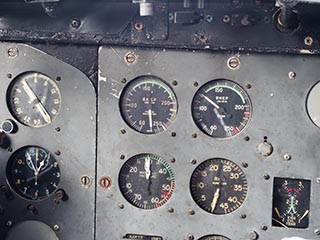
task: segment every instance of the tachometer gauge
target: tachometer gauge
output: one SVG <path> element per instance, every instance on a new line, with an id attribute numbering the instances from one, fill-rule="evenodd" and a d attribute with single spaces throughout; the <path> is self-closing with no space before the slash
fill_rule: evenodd
<path id="1" fill-rule="evenodd" d="M 31 146 L 18 149 L 10 158 L 7 165 L 7 179 L 9 184 L 14 191 L 19 195 L 24 198 L 32 200 L 42 200 L 47 198 L 57 189 L 60 179 L 60 172 L 58 163 L 53 156 L 48 150 L 38 147 L 34 146 Z"/>
<path id="2" fill-rule="evenodd" d="M 35 128 L 43 127 L 49 125 L 56 118 L 60 111 L 61 105 L 61 96 L 60 91 L 55 81 L 42 73 L 34 72 L 27 72 L 16 77 L 13 81 L 8 90 L 7 99 L 8 106 L 11 113 L 19 122 L 27 126 Z"/>
<path id="3" fill-rule="evenodd" d="M 309 224 L 310 202 L 310 192 L 311 184 L 310 180 L 298 179 L 278 178 L 274 178 L 273 200 L 272 223 L 273 226 L 295 228 L 308 228 Z"/>
<path id="4" fill-rule="evenodd" d="M 119 175 L 119 185 L 121 192 L 127 201 L 138 208 L 145 209 L 151 209 L 158 208 L 166 203 L 170 198 L 173 193 L 174 185 L 174 177 L 171 169 L 167 163 L 160 157 L 153 154 L 139 154 L 127 160 L 121 169 Z"/>
<path id="5" fill-rule="evenodd" d="M 248 95 L 243 88 L 242 88 L 237 84 L 228 80 L 215 80 L 207 83 L 198 90 L 193 99 L 192 106 L 192 114 L 195 122 L 199 129 L 208 135 L 215 138 L 229 138 L 238 134 L 245 129 L 250 119 L 252 110 L 251 103 Z"/>
<path id="6" fill-rule="evenodd" d="M 121 95 L 120 104 L 120 111 L 123 118 L 126 123 L 135 130 L 144 134 L 155 134 L 163 132 L 171 126 L 176 118 L 178 107 L 176 96 L 170 86 L 160 79 L 154 76 L 142 76 L 135 79 L 128 84 Z"/>
<path id="7" fill-rule="evenodd" d="M 194 171 L 191 178 L 190 185 L 191 193 L 194 200 L 198 205 L 201 208 L 209 213 L 221 215 L 222 214 L 227 214 L 233 212 L 241 206 L 245 200 L 247 193 L 247 183 L 246 176 L 238 165 L 229 160 L 218 158 L 214 158 L 202 162 Z"/>
<path id="8" fill-rule="evenodd" d="M 229 238 L 219 235 L 210 235 L 202 237 L 198 240 L 230 240 Z"/>

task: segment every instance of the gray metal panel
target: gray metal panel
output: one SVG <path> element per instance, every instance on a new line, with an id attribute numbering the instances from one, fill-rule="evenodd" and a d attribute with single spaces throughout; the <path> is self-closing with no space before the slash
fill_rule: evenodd
<path id="1" fill-rule="evenodd" d="M 59 163 L 61 174 L 59 188 L 64 189 L 70 199 L 56 206 L 53 196 L 46 200 L 39 202 L 35 202 L 24 200 L 14 194 L 13 200 L 8 200 L 0 194 L 0 204 L 4 209 L 4 214 L 0 216 L 0 228 L 1 238 L 10 229 L 4 225 L 10 220 L 14 225 L 25 220 L 37 220 L 47 224 L 51 227 L 57 224 L 61 228 L 56 233 L 59 239 L 93 239 L 94 233 L 94 211 L 95 189 L 94 179 L 95 175 L 96 125 L 96 96 L 90 80 L 81 72 L 75 68 L 62 62 L 47 54 L 26 45 L 4 43 L 0 45 L 0 93 L 1 99 L 0 111 L 1 121 L 12 117 L 6 104 L 6 92 L 11 80 L 16 76 L 25 71 L 39 71 L 55 79 L 60 75 L 61 81 L 57 82 L 62 96 L 62 109 L 56 120 L 50 125 L 43 128 L 33 129 L 17 123 L 20 130 L 15 134 L 9 136 L 13 151 L 27 145 L 38 145 L 54 153 L 59 149 L 61 156 L 55 156 Z M 11 154 L 5 149 L 0 148 L 0 185 L 6 185 L 6 164 Z M 90 188 L 86 189 L 81 186 L 80 179 L 84 175 L 91 176 L 93 183 Z M 18 49 L 18 56 L 13 58 L 8 57 L 8 50 L 11 46 Z M 36 215 L 28 212 L 27 207 L 30 202 L 34 204 L 38 211 Z M 62 131 L 56 132 L 55 127 L 60 127 Z M 13 75 L 12 79 L 7 77 L 8 72 Z"/>
<path id="2" fill-rule="evenodd" d="M 99 78 L 98 101 L 99 105 L 97 177 L 109 176 L 114 184 L 108 190 L 97 187 L 97 239 L 120 239 L 127 233 L 134 233 L 160 235 L 169 240 L 188 239 L 188 234 L 193 233 L 196 239 L 207 234 L 221 234 L 233 239 L 249 239 L 248 233 L 253 230 L 257 232 L 262 240 L 273 240 L 285 237 L 299 236 L 309 239 L 320 239 L 313 232 L 320 224 L 320 184 L 316 183 L 316 178 L 320 176 L 319 158 L 320 150 L 317 146 L 320 139 L 320 130 L 310 120 L 306 111 L 306 98 L 309 90 L 320 78 L 320 73 L 317 69 L 320 63 L 320 59 L 313 56 L 298 56 L 251 54 L 240 54 L 241 66 L 239 70 L 232 70 L 227 67 L 227 60 L 231 55 L 223 53 L 180 51 L 154 49 L 101 47 L 99 54 Z M 253 87 L 247 90 L 253 105 L 253 115 L 248 128 L 239 136 L 229 140 L 214 140 L 198 130 L 191 117 L 191 101 L 199 86 L 210 80 L 224 78 L 232 80 L 244 87 L 249 82 Z M 162 134 L 151 136 L 142 135 L 129 128 L 121 118 L 119 110 L 119 96 L 125 85 L 120 81 L 125 77 L 128 81 L 145 74 L 155 75 L 165 80 L 170 84 L 174 80 L 178 82 L 178 86 L 172 86 L 177 96 L 179 107 L 178 115 L 172 127 Z M 243 168 L 248 180 L 248 195 L 242 207 L 230 214 L 223 216 L 212 215 L 201 210 L 192 199 L 189 189 L 189 183 L 191 175 L 196 166 L 191 164 L 189 160 L 196 159 L 198 163 L 213 157 L 222 157 L 233 161 L 239 165 L 245 161 L 249 164 L 248 168 Z M 148 152 L 160 155 L 168 161 L 175 175 L 176 185 L 173 196 L 165 206 L 154 210 L 140 210 L 128 204 L 121 194 L 118 187 L 118 173 L 124 161 L 134 154 Z M 303 230 L 271 227 L 272 205 L 272 177 L 289 177 L 311 179 L 311 209 L 309 229 Z M 268 157 L 260 156 L 256 148 L 263 140 L 266 135 L 274 148 L 273 154 Z M 138 58 L 136 64 L 127 65 L 124 60 L 125 53 L 134 51 Z M 289 161 L 284 161 L 282 156 L 288 152 L 293 158 Z M 296 72 L 296 77 L 291 79 L 287 76 L 290 71 Z M 267 231 L 260 230 L 262 225 L 269 226 Z M 188 209 L 195 209 L 195 215 L 190 215 Z M 270 174 L 270 179 L 265 181 L 264 174 Z M 174 213 L 167 212 L 169 207 L 174 208 Z M 126 129 L 126 135 L 119 132 L 122 128 Z M 243 140 L 244 136 L 250 136 L 250 141 Z M 248 216 L 244 219 L 239 218 L 242 213 Z M 118 207 L 119 203 L 124 204 L 124 210 Z M 192 84 L 196 81 L 200 84 L 197 88 Z M 176 137 L 170 136 L 172 131 L 176 131 Z M 172 157 L 176 159 L 175 164 L 169 161 Z M 121 154 L 125 155 L 125 160 L 120 160 Z M 192 133 L 197 133 L 197 138 L 192 137 Z"/>

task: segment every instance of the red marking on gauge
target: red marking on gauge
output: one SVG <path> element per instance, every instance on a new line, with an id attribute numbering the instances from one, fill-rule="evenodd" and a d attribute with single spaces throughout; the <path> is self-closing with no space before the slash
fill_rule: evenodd
<path id="1" fill-rule="evenodd" d="M 294 190 L 295 193 L 299 193 L 299 190 L 295 189 Z"/>
<path id="2" fill-rule="evenodd" d="M 288 194 L 289 193 L 292 192 L 292 188 L 286 190 Z"/>
<path id="3" fill-rule="evenodd" d="M 236 134 L 240 133 L 239 132 L 237 128 L 233 128 L 233 130 L 235 133 Z"/>
<path id="4" fill-rule="evenodd" d="M 244 112 L 244 116 L 246 117 L 248 117 L 252 114 L 249 112 Z"/>
<path id="5" fill-rule="evenodd" d="M 160 192 L 168 198 L 172 197 L 171 196 L 171 194 L 167 192 L 163 191 Z"/>

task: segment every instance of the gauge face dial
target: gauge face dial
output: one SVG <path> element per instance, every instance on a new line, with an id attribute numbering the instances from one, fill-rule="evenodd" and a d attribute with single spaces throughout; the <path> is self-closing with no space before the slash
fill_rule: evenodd
<path id="1" fill-rule="evenodd" d="M 170 198 L 172 196 L 175 183 L 172 171 L 168 164 L 159 156 L 152 154 L 139 154 L 127 160 L 121 169 L 119 175 L 119 185 L 121 192 L 127 201 L 138 208 L 145 209 L 151 209 L 158 208 L 165 204 Z"/>
<path id="2" fill-rule="evenodd" d="M 219 215 L 231 213 L 240 207 L 245 200 L 247 193 L 247 182 L 245 174 L 238 165 L 229 160 L 217 158 L 213 158 L 202 162 L 194 171 L 191 178 L 190 185 L 191 193 L 194 200 L 200 208 L 210 213 Z"/>
<path id="3" fill-rule="evenodd" d="M 298 179 L 278 178 L 274 178 L 273 200 L 272 223 L 273 226 L 295 228 L 308 228 L 309 224 L 310 202 L 310 195 L 311 181 L 309 180 Z"/>
<path id="4" fill-rule="evenodd" d="M 60 172 L 58 163 L 53 156 L 48 150 L 39 147 L 33 146 L 22 148 L 16 151 L 10 158 L 7 165 L 7 179 L 9 184 L 14 191 L 19 195 L 24 198 L 32 200 L 42 200 L 48 198 L 57 188 L 59 184 L 60 178 Z"/>
<path id="5" fill-rule="evenodd" d="M 208 135 L 215 138 L 229 138 L 237 135 L 242 131 L 243 131 L 248 124 L 251 117 L 252 108 L 249 97 L 243 88 L 242 88 L 237 84 L 228 80 L 215 80 L 207 83 L 198 90 L 193 99 L 192 106 L 192 112 L 193 118 L 199 129 Z"/>
<path id="6" fill-rule="evenodd" d="M 42 73 L 34 72 L 29 72 L 22 74 L 15 78 L 8 90 L 8 95 L 7 100 L 9 109 L 12 115 L 21 123 L 29 127 L 38 128 L 49 125 L 59 114 L 61 107 L 61 96 L 60 91 L 56 83 L 50 78 Z"/>
<path id="7" fill-rule="evenodd" d="M 230 240 L 229 238 L 219 235 L 210 235 L 202 237 L 198 240 Z"/>
<path id="8" fill-rule="evenodd" d="M 120 102 L 120 111 L 124 120 L 130 127 L 139 132 L 145 134 L 155 134 L 163 132 L 172 125 L 176 117 L 178 109 L 177 99 L 172 89 L 165 82 L 158 78 L 153 76 L 144 76 L 137 78 L 128 84 L 121 95 Z"/>

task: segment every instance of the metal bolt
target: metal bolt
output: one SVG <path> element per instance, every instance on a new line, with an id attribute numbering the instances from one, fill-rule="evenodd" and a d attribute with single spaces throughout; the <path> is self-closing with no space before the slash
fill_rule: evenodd
<path id="1" fill-rule="evenodd" d="M 227 15 L 226 14 L 223 18 L 223 22 L 227 23 L 230 22 L 230 17 Z"/>
<path id="2" fill-rule="evenodd" d="M 317 183 L 320 184 L 320 178 L 319 176 L 316 180 Z"/>
<path id="3" fill-rule="evenodd" d="M 120 203 L 119 202 L 118 206 L 120 209 L 124 209 L 124 204 Z"/>
<path id="4" fill-rule="evenodd" d="M 174 137 L 176 137 L 176 132 L 171 132 L 171 136 Z"/>
<path id="5" fill-rule="evenodd" d="M 121 134 L 125 134 L 126 132 L 126 130 L 124 129 L 120 129 Z"/>
<path id="6" fill-rule="evenodd" d="M 313 44 L 313 38 L 311 36 L 307 36 L 304 40 L 305 45 L 310 46 Z"/>
<path id="7" fill-rule="evenodd" d="M 236 70 L 240 68 L 240 61 L 238 57 L 230 57 L 227 62 L 228 67 L 232 70 Z"/>
<path id="8" fill-rule="evenodd" d="M 193 84 L 194 87 L 198 87 L 199 83 L 195 81 Z"/>
<path id="9" fill-rule="evenodd" d="M 193 138 L 197 138 L 197 133 L 193 133 L 192 136 Z"/>
<path id="10" fill-rule="evenodd" d="M 190 215 L 194 215 L 195 213 L 196 212 L 192 209 L 189 209 L 188 211 Z"/>
<path id="11" fill-rule="evenodd" d="M 191 159 L 191 164 L 195 165 L 197 162 L 194 158 L 192 161 Z"/>
<path id="12" fill-rule="evenodd" d="M 61 130 L 61 128 L 59 127 L 57 127 L 55 128 L 56 132 L 60 132 Z"/>
<path id="13" fill-rule="evenodd" d="M 242 165 L 245 169 L 246 168 L 248 167 L 248 163 L 244 162 L 243 161 Z"/>
<path id="14" fill-rule="evenodd" d="M 257 232 L 254 231 L 250 231 L 249 234 L 249 238 L 250 240 L 254 240 L 258 239 L 258 235 Z"/>
<path id="15" fill-rule="evenodd" d="M 244 213 L 242 213 L 240 216 L 241 219 L 244 219 L 248 216 Z"/>
<path id="16" fill-rule="evenodd" d="M 56 223 L 53 227 L 54 231 L 59 231 L 60 230 L 60 226 L 57 224 Z"/>
<path id="17" fill-rule="evenodd" d="M 174 209 L 170 207 L 169 206 L 168 211 L 169 213 L 173 213 L 174 211 Z"/>
<path id="18" fill-rule="evenodd" d="M 175 79 L 173 82 L 172 80 L 172 85 L 175 86 L 177 86 L 178 83 Z"/>
<path id="19" fill-rule="evenodd" d="M 176 159 L 174 158 L 172 158 L 170 159 L 171 163 L 175 163 L 176 161 Z"/>
<path id="20" fill-rule="evenodd" d="M 265 180 L 269 180 L 270 179 L 270 175 L 268 174 L 264 174 L 264 178 Z"/>
<path id="21" fill-rule="evenodd" d="M 314 229 L 314 234 L 319 236 L 320 234 L 320 228 L 318 227 Z"/>
<path id="22" fill-rule="evenodd" d="M 132 52 L 128 52 L 127 54 L 126 52 L 125 58 L 125 62 L 130 65 L 134 64 L 135 63 L 137 59 L 136 55 Z"/>
<path id="23" fill-rule="evenodd" d="M 261 228 L 264 232 L 265 231 L 269 228 L 265 225 L 262 225 Z"/>
<path id="24" fill-rule="evenodd" d="M 120 155 L 120 158 L 121 160 L 125 159 L 125 155 L 121 154 L 123 155 Z"/>
<path id="25" fill-rule="evenodd" d="M 188 240 L 194 240 L 194 235 L 192 234 L 188 234 Z"/>
<path id="26" fill-rule="evenodd" d="M 8 220 L 6 223 L 6 225 L 7 227 L 11 227 L 12 225 L 12 221 Z"/>
<path id="27" fill-rule="evenodd" d="M 82 176 L 81 179 L 81 184 L 83 188 L 89 188 L 91 186 L 91 182 L 92 182 L 90 177 L 86 175 L 84 176 Z"/>
<path id="28" fill-rule="evenodd" d="M 99 183 L 102 188 L 107 189 L 111 187 L 112 183 L 112 181 L 110 177 L 104 176 L 103 178 L 102 176 Z"/>
<path id="29" fill-rule="evenodd" d="M 77 29 L 78 28 L 81 26 L 81 21 L 77 19 L 73 19 L 71 23 L 71 25 L 72 27 Z"/>
<path id="30" fill-rule="evenodd" d="M 292 79 L 296 77 L 296 73 L 291 71 L 291 72 L 288 73 L 288 77 L 291 79 Z"/>
<path id="31" fill-rule="evenodd" d="M 7 52 L 9 57 L 12 58 L 14 58 L 18 56 L 18 49 L 16 47 L 12 47 L 10 48 L 9 48 Z"/>
<path id="32" fill-rule="evenodd" d="M 213 16 L 211 15 L 207 15 L 206 17 L 206 21 L 210 23 L 211 22 L 213 21 Z"/>
<path id="33" fill-rule="evenodd" d="M 291 160 L 291 154 L 290 156 L 287 152 L 286 154 L 284 154 L 283 158 L 286 162 L 287 161 Z"/>

